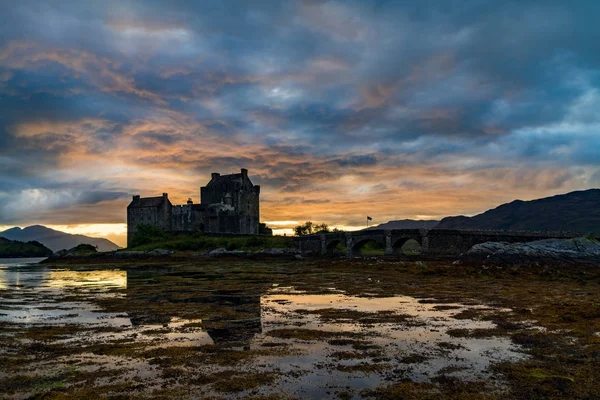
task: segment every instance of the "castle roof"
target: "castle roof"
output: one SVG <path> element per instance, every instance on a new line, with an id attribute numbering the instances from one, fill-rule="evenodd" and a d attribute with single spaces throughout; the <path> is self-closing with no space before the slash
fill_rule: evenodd
<path id="1" fill-rule="evenodd" d="M 142 198 L 138 196 L 134 196 L 133 201 L 129 204 L 128 208 L 143 208 L 156 207 L 160 207 L 163 203 L 165 201 L 169 202 L 168 197 L 164 196 Z"/>
<path id="2" fill-rule="evenodd" d="M 242 179 L 242 174 L 240 173 L 236 173 L 238 174 L 221 175 L 213 178 L 208 182 L 207 186 L 209 186 L 216 185 L 233 181 L 237 181 Z"/>
<path id="3" fill-rule="evenodd" d="M 248 176 L 248 170 L 244 168 L 241 168 L 241 172 L 233 174 L 221 175 L 219 173 L 213 172 L 211 175 L 211 180 L 207 183 L 206 187 L 224 187 L 223 185 L 229 186 L 233 183 L 243 183 L 247 182 L 251 185 L 254 186 Z M 256 186 L 258 191 L 259 186 Z"/>

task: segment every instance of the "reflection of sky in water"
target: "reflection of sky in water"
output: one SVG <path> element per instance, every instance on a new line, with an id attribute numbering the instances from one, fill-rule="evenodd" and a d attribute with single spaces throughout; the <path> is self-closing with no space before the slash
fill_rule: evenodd
<path id="1" fill-rule="evenodd" d="M 19 267 L 23 266 L 27 266 L 32 264 L 36 264 L 46 259 L 44 258 L 0 258 L 0 290 L 4 290 L 8 289 L 10 285 L 15 284 L 20 285 L 18 273 L 15 277 L 9 270 L 9 268 Z M 8 280 L 12 278 L 17 280 Z"/>
<path id="2" fill-rule="evenodd" d="M 46 259 L 45 257 L 43 258 L 0 258 L 0 269 L 10 266 L 21 266 L 33 264 L 36 264 Z"/>
<path id="3" fill-rule="evenodd" d="M 89 271 L 77 271 L 50 269 L 42 265 L 36 266 L 13 264 L 15 265 L 8 265 L 0 266 L 0 289 L 8 290 L 29 289 L 35 289 L 40 292 L 46 289 L 59 289 L 74 288 L 102 290 L 119 289 L 125 289 L 127 286 L 127 271 L 111 270 Z"/>
<path id="4" fill-rule="evenodd" d="M 112 289 L 127 287 L 127 275 L 126 271 L 68 271 L 51 271 L 44 285 L 45 287 L 64 288 L 70 287 Z"/>
<path id="5" fill-rule="evenodd" d="M 119 270 L 78 271 L 59 269 L 51 269 L 42 265 L 29 265 L 31 261 L 0 265 L 0 290 L 4 289 L 11 296 L 5 299 L 0 292 L 0 321 L 31 325 L 55 325 L 76 324 L 91 327 L 102 326 L 120 328 L 120 332 L 96 333 L 91 337 L 87 335 L 65 339 L 58 342 L 103 341 L 132 338 L 138 341 L 153 341 L 158 346 L 165 342 L 178 345 L 198 345 L 213 344 L 211 337 L 200 328 L 181 329 L 184 324 L 203 322 L 199 320 L 187 320 L 169 316 L 166 324 L 156 324 L 150 323 L 134 324 L 127 313 L 107 313 L 93 303 L 93 299 L 105 296 L 114 297 L 124 296 L 127 285 L 127 272 Z M 63 301 L 66 294 L 71 295 L 80 295 L 81 301 Z M 117 292 L 108 292 L 116 288 Z"/>
<path id="6" fill-rule="evenodd" d="M 348 332 L 365 334 L 364 339 L 379 346 L 383 351 L 382 356 L 390 359 L 382 362 L 390 365 L 394 370 L 379 373 L 345 372 L 335 370 L 338 365 L 350 366 L 362 363 L 373 363 L 372 358 L 340 360 L 329 357 L 336 351 L 357 351 L 349 345 L 333 345 L 325 341 L 313 342 L 297 342 L 295 346 L 303 350 L 303 355 L 264 359 L 265 364 L 273 363 L 284 371 L 291 371 L 298 368 L 310 371 L 291 386 L 287 385 L 285 389 L 303 397 L 318 398 L 323 395 L 323 388 L 342 390 L 347 387 L 358 389 L 374 387 L 384 383 L 386 375 L 392 374 L 395 379 L 408 378 L 415 381 L 427 381 L 444 369 L 452 368 L 455 372 L 449 374 L 469 380 L 486 379 L 490 377 L 487 370 L 491 362 L 520 359 L 524 357 L 509 339 L 496 337 L 477 338 L 454 338 L 446 333 L 451 329 L 480 329 L 493 328 L 494 324 L 488 321 L 478 321 L 452 318 L 453 315 L 468 309 L 482 308 L 482 306 L 467 306 L 459 304 L 443 304 L 458 307 L 451 310 L 435 310 L 436 304 L 421 304 L 415 298 L 404 296 L 385 298 L 364 298 L 333 294 L 321 295 L 281 294 L 262 296 L 263 316 L 263 327 L 265 334 L 274 329 L 313 329 L 334 332 Z M 393 310 L 396 314 L 413 316 L 415 324 L 406 324 L 399 322 L 364 324 L 338 318 L 333 321 L 319 318 L 318 313 L 296 312 L 300 310 L 316 311 L 322 309 L 335 309 L 373 313 Z M 417 363 L 401 363 L 401 359 L 410 355 L 424 356 L 427 360 Z M 255 340 L 257 345 L 266 340 L 288 342 L 267 337 Z"/>
<path id="7" fill-rule="evenodd" d="M 11 297 L 6 299 L 0 294 L 0 302 L 2 306 L 0 313 L 0 321 L 29 324 L 83 324 L 115 326 L 131 325 L 129 318 L 109 313 L 102 312 L 98 307 L 87 301 L 62 301 L 64 290 L 73 289 L 91 290 L 101 292 L 113 289 L 125 289 L 127 285 L 127 275 L 125 271 L 112 270 L 94 271 L 81 271 L 53 270 L 42 265 L 29 265 L 24 262 L 5 265 L 0 270 L 0 288 L 6 291 Z"/>

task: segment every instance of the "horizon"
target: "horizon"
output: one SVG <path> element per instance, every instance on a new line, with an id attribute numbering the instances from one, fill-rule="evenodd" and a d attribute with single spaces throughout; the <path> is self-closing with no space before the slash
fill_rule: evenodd
<path id="1" fill-rule="evenodd" d="M 135 193 L 147 198 L 167 192 L 172 203 L 199 202 L 199 189 L 209 181 L 211 172 L 229 173 L 246 167 L 253 184 L 261 186 L 261 219 L 279 235 L 308 220 L 347 230 L 363 229 L 368 214 L 374 225 L 401 219 L 438 219 L 459 215 L 472 216 L 517 199 L 525 201 L 600 187 L 600 60 L 595 47 L 600 29 L 593 16 L 600 15 L 600 2 L 583 1 L 575 5 L 553 0 L 537 4 L 483 2 L 475 4 L 430 0 L 417 5 L 375 1 L 268 1 L 235 7 L 216 3 L 105 1 L 73 4 L 60 0 L 42 4 L 26 1 L 3 6 L 5 21 L 0 31 L 0 127 L 0 230 L 40 224 L 60 231 L 107 238 L 122 247 L 126 240 L 126 208 Z"/>
<path id="2" fill-rule="evenodd" d="M 41 226 L 66 233 L 73 234 L 79 234 L 95 238 L 105 238 L 123 248 L 127 248 L 127 224 L 110 224 L 66 225 L 45 225 L 36 224 L 32 225 L 15 226 L 5 225 L 0 225 L 0 232 L 15 228 L 23 229 L 34 226 Z M 440 221 L 447 217 L 461 217 L 459 216 L 471 217 L 482 214 L 486 212 L 516 201 L 533 201 L 538 199 L 525 200 L 519 199 L 513 199 L 512 201 L 498 205 L 471 215 L 451 215 L 437 219 L 413 219 L 407 218 L 383 221 L 378 221 L 367 226 L 365 220 L 365 225 L 361 226 L 351 226 L 331 225 L 330 228 L 337 228 L 346 231 L 354 231 L 372 227 L 389 222 L 402 220 L 419 221 Z M 307 221 L 276 221 L 276 223 L 269 225 L 273 230 L 273 235 L 294 235 L 294 228 L 289 228 L 277 229 L 279 225 L 292 226 L 299 225 Z M 572 191 L 565 193 L 559 193 L 546 197 L 547 198 L 573 193 Z M 583 190 L 600 190 L 600 188 L 590 188 Z"/>

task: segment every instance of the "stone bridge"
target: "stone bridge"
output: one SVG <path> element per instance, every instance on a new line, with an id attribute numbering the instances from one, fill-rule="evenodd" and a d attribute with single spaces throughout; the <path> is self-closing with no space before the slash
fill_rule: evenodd
<path id="1" fill-rule="evenodd" d="M 473 245 L 486 242 L 527 242 L 544 239 L 555 238 L 571 238 L 582 235 L 574 232 L 538 232 L 516 231 L 457 230 L 441 229 L 408 229 L 386 230 L 373 229 L 358 231 L 319 234 L 295 237 L 294 241 L 297 248 L 303 252 L 309 252 L 322 255 L 333 254 L 337 245 L 341 244 L 346 247 L 347 256 L 356 256 L 361 254 L 361 249 L 367 242 L 375 242 L 385 249 L 385 255 L 402 255 L 402 247 L 408 240 L 413 239 L 421 245 L 421 254 L 436 256 L 454 256 L 468 251 Z"/>

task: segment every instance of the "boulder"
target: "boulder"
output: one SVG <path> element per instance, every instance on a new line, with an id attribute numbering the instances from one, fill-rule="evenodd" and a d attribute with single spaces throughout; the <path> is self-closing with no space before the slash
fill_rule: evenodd
<path id="1" fill-rule="evenodd" d="M 296 249 L 292 248 L 270 248 L 272 249 L 267 249 L 263 251 L 263 254 L 270 255 L 295 255 L 300 254 L 300 251 Z"/>
<path id="2" fill-rule="evenodd" d="M 216 257 L 224 255 L 228 251 L 224 248 L 216 248 L 218 249 L 211 250 L 208 254 L 209 257 Z"/>
<path id="3" fill-rule="evenodd" d="M 115 257 L 120 258 L 134 258 L 143 257 L 145 253 L 146 252 L 138 251 L 116 251 L 118 252 L 109 253 Z"/>
<path id="4" fill-rule="evenodd" d="M 147 254 L 151 256 L 169 256 L 173 254 L 174 254 L 174 252 L 170 250 L 162 249 L 155 249 L 153 250 L 148 252 Z"/>
<path id="5" fill-rule="evenodd" d="M 511 263 L 527 261 L 556 262 L 580 262 L 593 263 L 600 262 L 600 242 L 593 239 L 582 237 L 570 239 L 547 239 L 524 243 L 488 242 L 473 246 L 462 258 L 469 260 L 482 260 Z"/>

